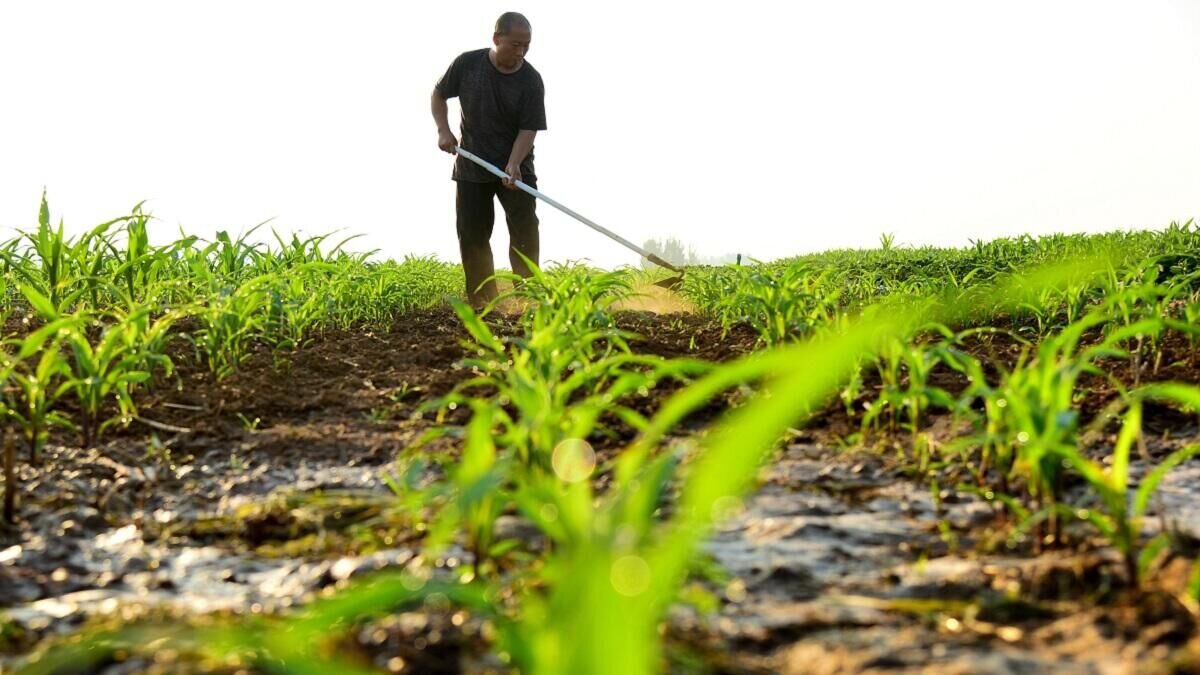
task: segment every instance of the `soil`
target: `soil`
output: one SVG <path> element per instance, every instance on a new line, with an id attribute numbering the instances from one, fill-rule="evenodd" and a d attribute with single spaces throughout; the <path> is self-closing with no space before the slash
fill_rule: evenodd
<path id="1" fill-rule="evenodd" d="M 394 498 L 385 481 L 395 457 L 434 425 L 424 406 L 464 380 L 465 332 L 451 310 L 417 312 L 383 331 L 328 331 L 291 354 L 259 349 L 228 378 L 217 380 L 181 340 L 172 349 L 177 372 L 159 379 L 139 401 L 139 420 L 84 450 L 75 436 L 55 435 L 37 466 L 20 464 L 20 521 L 0 531 L 0 672 L 85 623 L 166 613 L 193 617 L 210 613 L 281 612 L 366 571 L 410 564 L 419 553 L 421 533 L 388 515 Z M 720 573 L 696 580 L 721 601 L 714 615 L 683 606 L 672 608 L 666 634 L 673 670 L 729 672 L 1115 673 L 1200 671 L 1196 608 L 1183 599 L 1191 560 L 1164 556 L 1141 593 L 1127 587 L 1120 558 L 1082 529 L 1072 530 L 1067 543 L 1034 551 L 1004 546 L 1005 517 L 993 503 L 914 481 L 913 464 L 901 451 L 905 438 L 873 437 L 848 450 L 841 440 L 857 430 L 837 401 L 780 449 L 739 513 L 715 531 L 704 550 Z M 426 607 L 365 624 L 344 645 L 384 671 L 402 664 L 404 672 L 451 672 L 502 669 L 485 645 L 486 625 L 451 608 Z M 694 314 L 623 311 L 617 318 L 637 353 L 728 361 L 757 348 L 757 334 L 741 325 L 727 331 Z M 1169 474 L 1152 506 L 1147 534 L 1168 529 L 1180 545 L 1200 552 L 1200 459 Z M 1200 435 L 1194 418 L 1164 406 L 1147 410 L 1148 457 L 1158 457 Z M 1138 377 L 1200 382 L 1188 343 L 1171 341 L 1157 375 L 1146 366 Z M 1015 341 L 995 336 L 966 348 L 1011 364 L 1020 348 Z M 133 660 L 99 664 L 84 672 L 121 673 L 151 670 L 150 662 Z M 701 431 L 737 396 L 715 402 L 688 422 Z M 1084 409 L 1095 415 L 1116 393 L 1099 380 Z M 681 383 L 663 382 L 640 408 L 655 409 Z M 926 427 L 937 441 L 956 433 L 946 417 L 933 417 Z M 934 381 L 953 392 L 966 385 L 959 375 L 941 368 Z M 528 524 L 508 515 L 497 525 L 514 537 L 529 532 Z M 615 452 L 626 435 L 596 442 L 601 454 Z M 451 548 L 439 563 L 454 567 L 467 553 Z M 879 387 L 878 377 L 866 373 L 863 401 Z M 513 321 L 497 316 L 493 330 L 511 335 Z M 429 450 L 455 452 L 453 442 L 444 438 Z M 1150 466 L 1139 456 L 1132 474 L 1143 476 Z"/>

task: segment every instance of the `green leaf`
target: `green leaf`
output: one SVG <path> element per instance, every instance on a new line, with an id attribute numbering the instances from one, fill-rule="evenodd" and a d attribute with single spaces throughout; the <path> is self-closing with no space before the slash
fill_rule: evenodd
<path id="1" fill-rule="evenodd" d="M 1102 536 L 1111 541 L 1116 539 L 1118 526 L 1111 518 L 1094 509 L 1075 509 L 1063 504 L 1055 504 L 1034 512 L 1020 522 L 1010 538 L 1017 538 L 1026 535 L 1036 524 L 1045 521 L 1053 514 L 1089 522 L 1100 532 Z"/>
<path id="2" fill-rule="evenodd" d="M 38 218 L 39 227 L 40 226 L 44 228 L 49 228 L 50 216 L 46 190 L 44 189 L 41 201 Z"/>
<path id="3" fill-rule="evenodd" d="M 18 354 L 18 359 L 27 359 L 42 349 L 46 341 L 53 337 L 57 337 L 60 331 L 69 331 L 78 327 L 82 322 L 81 318 L 72 316 L 59 319 L 46 324 L 37 330 L 31 333 L 19 342 L 20 346 Z"/>
<path id="4" fill-rule="evenodd" d="M 618 514 L 618 521 L 640 535 L 644 535 L 652 524 L 655 510 L 660 506 L 681 459 L 674 453 L 665 453 L 647 466 L 638 479 L 627 484 L 622 492 L 614 499 L 612 506 Z"/>
<path id="5" fill-rule="evenodd" d="M 469 305 L 455 298 L 450 298 L 449 302 L 469 333 L 479 345 L 498 354 L 503 354 L 503 343 L 495 337 L 487 326 L 473 310 Z"/>
<path id="6" fill-rule="evenodd" d="M 1180 464 L 1200 454 L 1200 444 L 1183 448 L 1174 452 L 1166 458 L 1145 477 L 1139 486 L 1135 496 L 1133 517 L 1140 517 L 1144 514 L 1151 498 L 1161 482 L 1171 470 Z"/>
<path id="7" fill-rule="evenodd" d="M 504 539 L 494 543 L 487 551 L 488 556 L 494 558 L 502 556 L 509 552 L 518 548 L 521 544 L 520 540 L 511 538 Z"/>
<path id="8" fill-rule="evenodd" d="M 1172 401 L 1191 409 L 1195 412 L 1200 412 L 1200 387 L 1177 383 L 1152 384 L 1141 388 L 1134 392 L 1138 397 L 1160 400 Z"/>
<path id="9" fill-rule="evenodd" d="M 44 319 L 48 321 L 52 321 L 60 317 L 57 309 L 49 299 L 31 286 L 22 284 L 19 287 L 22 294 L 30 304 L 33 309 Z"/>
<path id="10" fill-rule="evenodd" d="M 467 428 L 467 435 L 460 462 L 455 473 L 455 480 L 462 487 L 473 485 L 487 474 L 495 462 L 496 456 L 496 448 L 491 436 L 492 424 L 491 407 L 489 402 L 472 399 L 471 404 L 473 414 Z"/>
<path id="11" fill-rule="evenodd" d="M 1054 447 L 1052 452 L 1071 464 L 1092 486 L 1105 499 L 1111 499 L 1114 493 L 1118 493 L 1106 472 L 1099 464 L 1083 456 L 1076 448 L 1068 446 Z M 1119 494 L 1123 495 L 1123 490 Z"/>
<path id="12" fill-rule="evenodd" d="M 1170 537 L 1165 533 L 1160 533 L 1150 540 L 1141 551 L 1137 559 L 1138 579 L 1144 579 L 1150 567 L 1160 554 L 1170 543 Z"/>
<path id="13" fill-rule="evenodd" d="M 1115 491 L 1121 494 L 1125 493 L 1127 486 L 1129 460 L 1132 446 L 1141 431 L 1142 409 L 1141 401 L 1135 399 L 1130 405 L 1129 409 L 1124 418 L 1121 430 L 1114 448 L 1112 466 L 1109 473 Z"/>

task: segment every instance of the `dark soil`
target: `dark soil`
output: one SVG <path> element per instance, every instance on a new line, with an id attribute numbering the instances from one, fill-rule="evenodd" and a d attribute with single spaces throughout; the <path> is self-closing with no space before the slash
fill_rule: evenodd
<path id="1" fill-rule="evenodd" d="M 444 308 L 413 314 L 385 330 L 328 331 L 292 354 L 259 349 L 229 377 L 217 380 L 181 339 L 172 346 L 176 371 L 138 399 L 139 421 L 113 430 L 95 448 L 81 449 L 75 436 L 55 435 L 41 466 L 21 465 L 21 521 L 0 531 L 0 671 L 53 635 L 71 632 L 84 620 L 120 606 L 182 606 L 184 613 L 280 611 L 356 574 L 411 562 L 422 535 L 385 517 L 391 496 L 379 473 L 433 425 L 425 407 L 469 376 L 457 364 L 467 353 L 460 342 L 468 337 L 452 311 Z M 1168 672 L 1200 667 L 1195 613 L 1180 601 L 1189 567 L 1182 556 L 1164 560 L 1146 593 L 1135 594 L 1125 584 L 1119 558 L 1083 530 L 1074 533 L 1069 547 L 1052 547 L 1039 554 L 995 545 L 1007 524 L 996 505 L 946 492 L 936 503 L 927 482 L 913 479 L 912 461 L 903 455 L 904 438 L 869 438 L 885 450 L 837 450 L 858 427 L 836 400 L 778 453 L 742 512 L 714 535 L 706 552 L 730 577 L 725 585 L 704 581 L 722 602 L 715 617 L 676 607 L 667 634 L 673 664 L 702 663 L 715 672 Z M 502 669 L 486 651 L 481 622 L 448 609 L 426 607 L 363 625 L 344 646 L 383 670 L 402 661 L 408 673 Z M 638 335 L 629 344 L 638 353 L 726 362 L 754 350 L 758 336 L 742 325 L 726 331 L 696 315 L 619 314 L 619 326 Z M 1165 480 L 1150 529 L 1172 527 L 1179 542 L 1200 541 L 1200 468 L 1195 460 Z M 1152 457 L 1197 436 L 1196 418 L 1167 405 L 1146 410 Z M 1136 364 L 1138 379 L 1200 382 L 1188 342 L 1170 337 L 1161 364 Z M 963 345 L 971 354 L 1011 367 L 1021 349 L 1017 341 L 998 334 Z M 1084 413 L 1094 415 L 1117 395 L 1110 384 L 1095 379 Z M 662 382 L 637 408 L 652 413 L 682 382 Z M 698 431 L 722 413 L 733 399 L 720 399 L 688 421 Z M 967 384 L 958 373 L 939 367 L 933 383 L 955 393 Z M 937 414 L 926 425 L 940 442 L 958 432 Z M 108 663 L 86 672 L 143 672 L 149 664 Z M 878 374 L 867 372 L 859 405 L 879 391 Z M 614 452 L 631 433 L 596 440 L 598 451 Z M 1135 363 L 1109 364 L 1122 381 L 1133 381 Z M 513 320 L 495 317 L 493 330 L 511 335 Z M 507 516 L 503 526 L 519 537 L 526 524 Z M 430 450 L 455 451 L 449 438 Z"/>

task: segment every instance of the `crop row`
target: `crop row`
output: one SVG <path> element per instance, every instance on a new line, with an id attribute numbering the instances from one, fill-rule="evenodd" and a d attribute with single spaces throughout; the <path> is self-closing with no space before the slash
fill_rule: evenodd
<path id="1" fill-rule="evenodd" d="M 631 290 L 628 275 L 566 266 L 517 283 L 512 299 L 525 305 L 516 335 L 504 337 L 462 302 L 451 301 L 469 334 L 471 378 L 431 406 L 440 423 L 429 436 L 458 439 L 458 454 L 444 457 L 413 447 L 399 458 L 391 478 L 396 513 L 425 534 L 421 557 L 407 569 L 366 577 L 288 617 L 219 623 L 194 629 L 140 625 L 85 639 L 77 648 L 46 654 L 30 672 L 50 672 L 65 659 L 98 658 L 109 651 L 156 641 L 224 663 L 256 664 L 290 672 L 360 672 L 327 648 L 333 635 L 407 605 L 454 606 L 485 620 L 496 659 L 527 672 L 653 672 L 663 667 L 662 625 L 669 607 L 682 600 L 710 608 L 715 601 L 696 580 L 696 550 L 716 523 L 736 512 L 760 465 L 790 430 L 841 399 L 865 434 L 906 425 L 908 442 L 901 445 L 921 481 L 961 480 L 957 489 L 997 502 L 1010 517 L 1009 542 L 1057 545 L 1070 521 L 1083 522 L 1123 554 L 1127 586 L 1136 590 L 1153 564 L 1177 551 L 1168 531 L 1146 541 L 1141 527 L 1156 490 L 1172 469 L 1200 452 L 1191 444 L 1167 453 L 1135 484 L 1130 472 L 1135 450 L 1145 445 L 1145 406 L 1166 404 L 1193 415 L 1200 407 L 1200 388 L 1156 379 L 1162 335 L 1194 336 L 1195 273 L 1187 256 L 1130 258 L 1141 249 L 1126 247 L 1120 252 L 1090 245 L 1058 257 L 1062 262 L 955 281 L 923 292 L 888 292 L 843 303 L 834 274 L 797 263 L 774 275 L 764 268 L 715 270 L 741 284 L 710 311 L 734 305 L 788 309 L 803 304 L 802 321 L 761 321 L 766 349 L 720 366 L 691 359 L 663 359 L 634 354 L 609 308 Z M 726 390 L 752 384 L 759 393 L 729 411 L 706 435 L 681 443 L 669 440 L 682 420 Z M 989 362 L 966 348 L 974 339 L 1007 334 L 1020 349 L 1014 360 Z M 935 444 L 920 425 L 935 408 L 953 416 L 968 432 L 946 444 Z M 517 513 L 535 527 L 546 544 L 497 537 L 498 518 Z M 686 383 L 649 416 L 633 403 L 666 378 Z M 1089 417 L 1081 406 L 1092 381 L 1106 381 L 1114 396 L 1102 412 Z M 636 437 L 612 457 L 597 456 L 593 442 L 631 428 Z M 959 374 L 965 386 L 952 393 L 928 377 L 935 368 Z M 465 552 L 463 563 L 449 570 L 433 564 L 445 550 L 457 545 Z M 1116 430 L 1112 444 L 1083 443 L 1089 431 Z M 1183 601 L 1194 609 L 1200 592 L 1200 566 Z M 879 386 L 864 392 L 863 371 L 877 370 Z M 756 284 L 755 273 L 776 282 Z"/>
<path id="2" fill-rule="evenodd" d="M 301 347 L 324 330 L 387 324 L 409 312 L 441 303 L 445 295 L 459 292 L 463 277 L 459 268 L 427 258 L 410 258 L 400 263 L 370 261 L 369 255 L 344 252 L 345 241 L 328 246 L 328 235 L 304 239 L 275 237 L 278 248 L 249 242 L 256 228 L 236 238 L 220 231 L 212 242 L 187 235 L 163 246 L 150 244 L 149 217 L 140 208 L 74 237 L 66 236 L 62 222 L 53 228 L 44 196 L 36 228 L 0 244 L 0 415 L 26 446 L 31 463 L 54 430 L 78 431 L 80 444 L 87 447 L 113 425 L 126 426 L 136 419 L 135 391 L 172 378 L 179 355 L 206 365 L 219 378 L 234 372 L 254 349 L 266 348 L 282 356 Z M 13 438 L 9 438 L 5 519 L 14 519 Z"/>

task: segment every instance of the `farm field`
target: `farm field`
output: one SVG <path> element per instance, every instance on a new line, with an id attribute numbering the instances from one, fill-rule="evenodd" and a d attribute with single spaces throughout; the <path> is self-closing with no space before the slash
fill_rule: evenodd
<path id="1" fill-rule="evenodd" d="M 1001 239 L 957 249 L 899 247 L 885 234 L 878 249 L 835 251 L 766 263 L 689 269 L 675 296 L 650 286 L 654 273 L 551 264 L 478 313 L 461 302 L 462 268 L 426 258 L 378 262 L 331 236 L 251 244 L 249 235 L 151 245 L 141 210 L 68 238 L 43 203 L 37 228 L 0 245 L 3 282 L 4 523 L 0 525 L 0 673 L 653 672 L 946 672 L 1195 672 L 1200 667 L 1200 229 L 1190 222 L 1155 231 Z"/>

